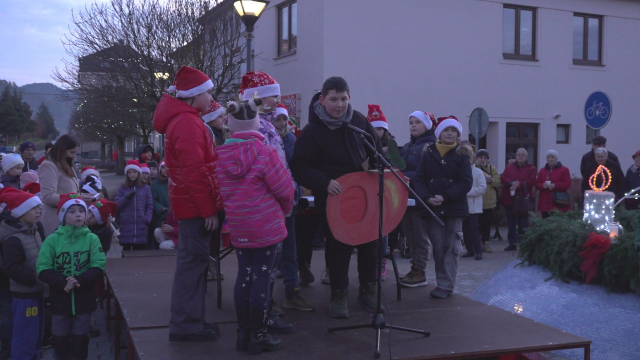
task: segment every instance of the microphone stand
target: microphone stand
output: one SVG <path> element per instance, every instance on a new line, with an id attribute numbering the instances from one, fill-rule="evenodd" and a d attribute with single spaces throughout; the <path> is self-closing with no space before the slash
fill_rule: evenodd
<path id="1" fill-rule="evenodd" d="M 426 209 L 441 226 L 445 225 L 428 207 L 392 167 L 390 163 L 376 149 L 366 138 L 373 140 L 373 137 L 368 133 L 348 123 L 346 127 L 360 134 L 367 146 L 372 150 L 376 157 L 378 170 L 378 185 L 379 189 L 378 198 L 379 215 L 378 228 L 377 283 L 377 307 L 371 323 L 338 327 L 330 327 L 326 330 L 330 333 L 337 331 L 372 328 L 376 331 L 374 358 L 380 358 L 380 343 L 381 331 L 387 328 L 407 332 L 420 334 L 428 337 L 432 333 L 427 330 L 414 329 L 386 324 L 383 315 L 381 299 L 382 289 L 381 277 L 383 254 L 385 251 L 383 244 L 383 209 L 384 187 L 384 175 L 385 169 L 389 169 L 394 175 L 409 191 L 416 198 L 416 204 L 420 204 L 422 208 Z"/>

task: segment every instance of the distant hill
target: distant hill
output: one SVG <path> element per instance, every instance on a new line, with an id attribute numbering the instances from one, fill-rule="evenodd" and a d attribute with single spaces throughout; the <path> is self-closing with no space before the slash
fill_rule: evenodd
<path id="1" fill-rule="evenodd" d="M 40 105 L 44 102 L 48 107 L 55 121 L 55 125 L 61 135 L 66 134 L 70 118 L 73 108 L 70 103 L 59 101 L 55 95 L 63 94 L 64 90 L 51 83 L 36 83 L 24 85 L 17 88 L 22 92 L 24 101 L 28 103 L 33 112 L 34 117 Z M 0 93 L 7 86 L 14 86 L 5 80 L 0 79 Z"/>

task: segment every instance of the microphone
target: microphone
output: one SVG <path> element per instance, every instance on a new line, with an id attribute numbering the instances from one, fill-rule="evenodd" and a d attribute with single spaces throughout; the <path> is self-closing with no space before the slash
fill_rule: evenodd
<path id="1" fill-rule="evenodd" d="M 348 128 L 364 136 L 373 141 L 374 140 L 372 135 L 365 131 L 357 127 L 350 124 L 350 123 L 346 123 L 342 126 Z"/>

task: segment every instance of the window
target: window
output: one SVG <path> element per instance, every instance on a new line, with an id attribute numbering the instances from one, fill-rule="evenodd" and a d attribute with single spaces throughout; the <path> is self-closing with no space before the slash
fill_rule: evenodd
<path id="1" fill-rule="evenodd" d="M 536 36 L 536 12 L 535 8 L 531 8 L 511 5 L 505 5 L 503 9 L 503 56 L 505 59 L 526 60 L 535 61 Z"/>
<path id="2" fill-rule="evenodd" d="M 587 124 L 586 129 L 586 143 L 589 144 L 590 144 L 593 138 L 600 135 L 600 130 L 595 130 L 590 127 Z"/>
<path id="3" fill-rule="evenodd" d="M 297 47 L 297 1 L 291 1 L 286 3 L 278 8 L 278 56 L 283 56 L 294 53 Z"/>
<path id="4" fill-rule="evenodd" d="M 515 154 L 519 148 L 524 148 L 528 153 L 528 162 L 537 166 L 538 135 L 538 124 L 532 123 L 506 123 L 506 154 L 513 153 Z"/>
<path id="5" fill-rule="evenodd" d="M 556 143 L 559 144 L 569 144 L 570 136 L 570 125 L 568 124 L 558 124 L 556 130 Z"/>
<path id="6" fill-rule="evenodd" d="M 602 65 L 602 17 L 598 16 L 582 14 L 574 14 L 573 21 L 573 63 L 579 65 Z"/>

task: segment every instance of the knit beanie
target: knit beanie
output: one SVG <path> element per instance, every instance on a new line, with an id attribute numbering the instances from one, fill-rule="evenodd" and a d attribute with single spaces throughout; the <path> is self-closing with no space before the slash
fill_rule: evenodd
<path id="1" fill-rule="evenodd" d="M 33 170 L 31 170 L 21 174 L 20 179 L 21 189 L 25 185 L 31 183 L 38 183 L 39 181 L 39 177 L 37 172 Z"/>
<path id="2" fill-rule="evenodd" d="M 440 140 L 440 136 L 443 131 L 447 128 L 452 127 L 458 131 L 458 135 L 461 136 L 462 134 L 462 126 L 458 119 L 452 116 L 438 118 L 436 126 L 435 134 L 437 139 Z"/>
<path id="3" fill-rule="evenodd" d="M 559 158 L 559 153 L 557 151 L 553 150 L 550 150 L 546 152 L 545 158 L 550 155 L 553 155 L 556 159 L 557 161 Z"/>
<path id="4" fill-rule="evenodd" d="M 430 113 L 422 111 L 415 111 L 409 115 L 409 121 L 411 117 L 416 117 L 419 121 L 423 123 L 427 130 L 429 130 L 433 128 L 436 123 L 436 119 L 434 115 Z"/>
<path id="5" fill-rule="evenodd" d="M 231 133 L 235 133 L 245 131 L 256 131 L 260 128 L 260 123 L 258 115 L 258 109 L 262 102 L 262 98 L 253 98 L 253 99 L 239 103 L 231 101 L 227 103 L 226 109 L 228 116 L 228 126 Z"/>
<path id="6" fill-rule="evenodd" d="M 11 154 L 7 154 L 2 157 L 1 165 L 3 173 L 5 173 L 14 167 L 18 165 L 23 165 L 24 167 L 24 162 L 21 155 L 20 154 L 10 153 Z"/>
<path id="7" fill-rule="evenodd" d="M 22 153 L 27 149 L 34 149 L 35 151 L 35 146 L 32 142 L 28 141 L 24 141 L 26 142 L 21 143 L 19 147 L 19 152 Z"/>
<path id="8" fill-rule="evenodd" d="M 479 149 L 476 154 L 476 158 L 482 156 L 486 156 L 488 160 L 490 158 L 489 153 L 486 149 Z"/>

